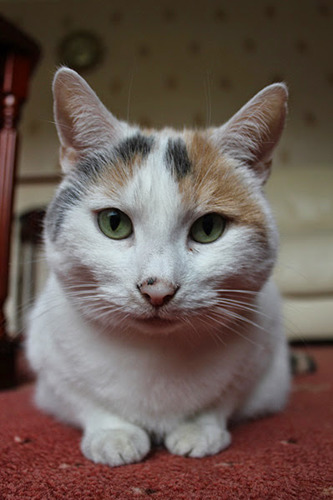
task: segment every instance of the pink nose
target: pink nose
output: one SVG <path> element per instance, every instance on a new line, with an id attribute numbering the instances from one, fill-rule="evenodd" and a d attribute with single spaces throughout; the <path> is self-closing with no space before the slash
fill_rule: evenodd
<path id="1" fill-rule="evenodd" d="M 155 307 L 159 307 L 163 305 L 171 299 L 175 294 L 180 286 L 178 286 L 166 281 L 155 278 L 148 278 L 147 280 L 137 286 L 143 296 Z"/>

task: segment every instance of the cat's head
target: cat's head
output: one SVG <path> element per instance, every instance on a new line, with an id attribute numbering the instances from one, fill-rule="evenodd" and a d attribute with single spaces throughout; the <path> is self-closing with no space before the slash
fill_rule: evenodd
<path id="1" fill-rule="evenodd" d="M 47 212 L 45 236 L 49 263 L 69 297 L 85 316 L 106 326 L 115 324 L 124 329 L 134 326 L 149 331 L 156 329 L 168 331 L 196 318 L 223 319 L 227 321 L 238 317 L 236 301 L 248 303 L 268 279 L 276 258 L 277 234 L 262 188 L 269 175 L 272 153 L 281 135 L 286 115 L 287 90 L 284 84 L 274 84 L 261 91 L 223 126 L 200 131 L 164 129 L 158 131 L 141 129 L 118 120 L 103 105 L 85 81 L 72 70 L 61 68 L 56 74 L 53 85 L 55 120 L 61 144 L 60 157 L 64 178 Z"/>

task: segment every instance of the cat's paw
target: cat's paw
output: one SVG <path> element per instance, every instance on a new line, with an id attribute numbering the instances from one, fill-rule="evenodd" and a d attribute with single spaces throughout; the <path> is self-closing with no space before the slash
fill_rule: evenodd
<path id="1" fill-rule="evenodd" d="M 134 426 L 128 429 L 119 428 L 111 429 L 102 429 L 87 433 L 83 438 L 81 444 L 81 450 L 86 457 L 96 463 L 106 464 L 112 466 L 116 466 L 138 462 L 146 456 L 150 449 L 150 441 L 146 432 L 138 427 Z"/>
<path id="2" fill-rule="evenodd" d="M 190 457 L 195 457 L 199 458 L 204 456 L 213 455 L 228 447 L 231 442 L 231 436 L 228 431 L 217 426 L 209 425 L 206 426 L 199 423 L 192 422 L 182 424 L 173 431 L 166 437 L 165 444 L 167 448 L 171 453 Z"/>

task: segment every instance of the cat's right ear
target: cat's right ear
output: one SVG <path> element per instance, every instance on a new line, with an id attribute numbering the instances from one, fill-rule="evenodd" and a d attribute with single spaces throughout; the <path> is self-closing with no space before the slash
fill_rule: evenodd
<path id="1" fill-rule="evenodd" d="M 55 122 L 61 145 L 60 160 L 63 171 L 68 172 L 87 152 L 108 147 L 118 141 L 123 135 L 125 124 L 117 120 L 105 107 L 91 88 L 79 74 L 69 68 L 63 67 L 56 72 L 53 83 L 54 109 Z"/>
<path id="2" fill-rule="evenodd" d="M 287 111 L 287 105 L 288 91 L 286 86 L 282 83 L 277 83 L 268 86 L 256 95 L 244 106 L 226 123 L 214 131 L 213 136 L 214 141 L 222 152 L 248 168 L 255 174 L 261 184 L 264 184 L 269 176 L 272 156 L 274 150 L 280 138 L 285 122 Z"/>

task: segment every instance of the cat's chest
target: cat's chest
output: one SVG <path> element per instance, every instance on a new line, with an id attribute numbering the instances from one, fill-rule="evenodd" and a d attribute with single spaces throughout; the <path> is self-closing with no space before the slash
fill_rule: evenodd
<path id="1" fill-rule="evenodd" d="M 173 415 L 189 414 L 214 403 L 227 391 L 240 374 L 239 367 L 245 364 L 240 360 L 244 356 L 237 343 L 231 345 L 227 351 L 223 348 L 204 346 L 193 347 L 189 349 L 163 348 L 150 345 L 147 338 L 147 344 L 143 346 L 109 342 L 108 348 L 94 345 L 82 355 L 77 358 L 77 369 L 73 376 L 78 384 L 112 411 L 125 417 L 129 415 L 140 415 L 145 421 Z"/>

